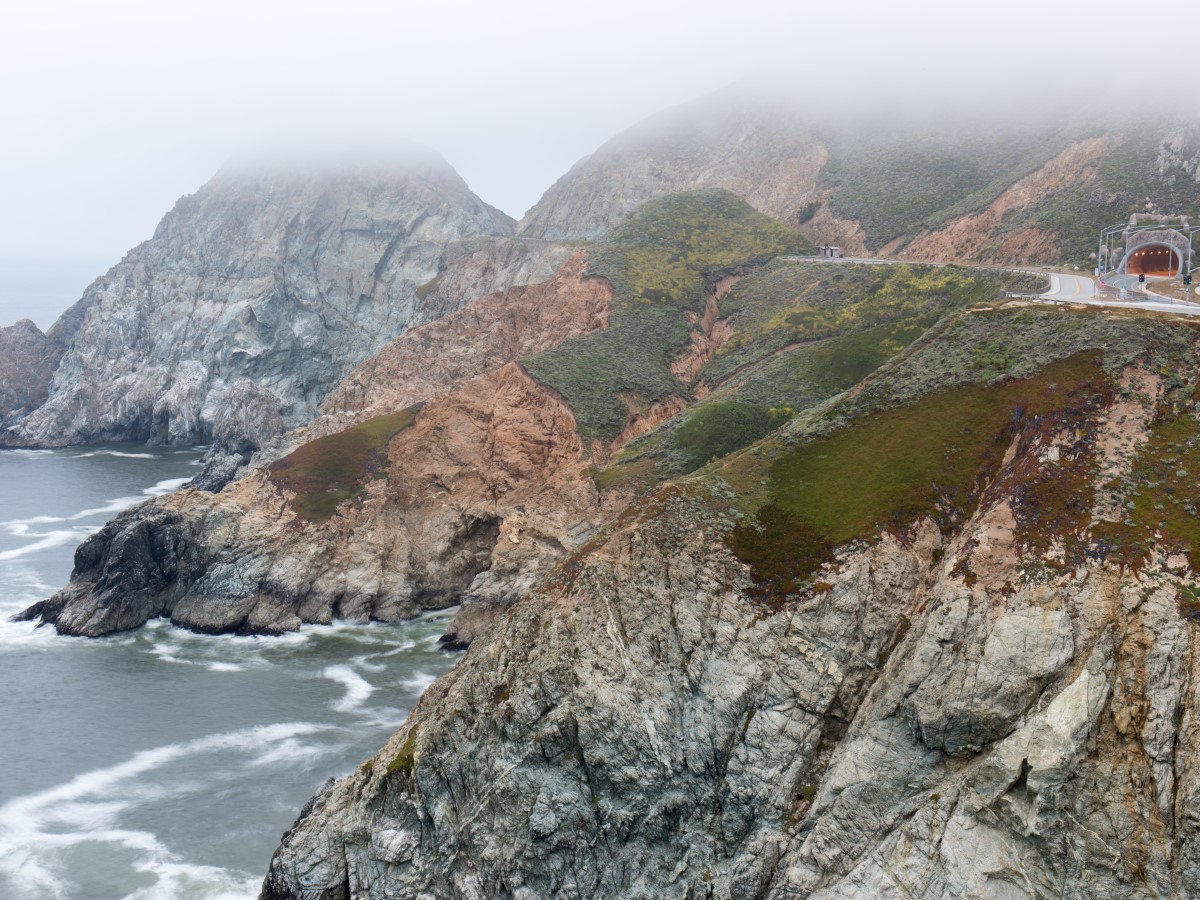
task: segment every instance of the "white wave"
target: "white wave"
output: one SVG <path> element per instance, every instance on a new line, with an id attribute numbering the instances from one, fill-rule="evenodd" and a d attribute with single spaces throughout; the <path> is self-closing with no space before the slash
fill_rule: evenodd
<path id="1" fill-rule="evenodd" d="M 158 482 L 154 485 L 143 490 L 143 494 L 150 496 L 159 496 L 174 492 L 180 488 L 191 479 L 187 477 L 167 479 Z"/>
<path id="2" fill-rule="evenodd" d="M 442 646 L 440 642 L 442 635 L 438 633 L 433 633 L 422 638 L 421 641 L 422 646 L 430 650 L 439 650 Z"/>
<path id="3" fill-rule="evenodd" d="M 50 449 L 11 449 L 0 451 L 0 453 L 27 458 L 34 458 L 57 455 L 57 451 Z"/>
<path id="4" fill-rule="evenodd" d="M 393 641 L 391 649 L 379 653 L 371 654 L 372 658 L 382 659 L 388 657 L 400 655 L 408 652 L 417 647 L 416 641 L 407 639 L 403 639 L 397 642 Z"/>
<path id="5" fill-rule="evenodd" d="M 351 712 L 360 707 L 376 689 L 346 664 L 326 667 L 322 673 L 324 677 L 339 683 L 346 687 L 346 692 L 342 698 L 330 705 L 334 710 L 340 712 Z"/>
<path id="6" fill-rule="evenodd" d="M 143 490 L 141 496 L 124 496 L 111 499 L 103 506 L 89 508 L 64 516 L 41 515 L 23 519 L 17 519 L 0 522 L 0 527 L 9 527 L 27 525 L 38 525 L 77 521 L 120 512 L 132 506 L 144 502 L 146 497 L 161 496 L 176 491 L 189 481 L 190 477 L 181 477 L 161 480 Z"/>
<path id="7" fill-rule="evenodd" d="M 210 671 L 219 672 L 239 672 L 244 671 L 244 666 L 236 664 L 217 661 L 208 663 L 207 667 Z"/>
<path id="8" fill-rule="evenodd" d="M 28 527 L 23 525 L 15 525 L 8 529 L 10 534 L 19 537 L 38 538 L 34 542 L 21 547 L 0 552 L 0 561 L 7 561 L 34 554 L 47 549 L 70 543 L 78 543 L 97 529 L 85 527 L 78 527 L 68 530 L 53 531 L 42 533 L 35 533 L 29 532 Z"/>
<path id="9" fill-rule="evenodd" d="M 331 751 L 328 746 L 306 743 L 292 738 L 278 743 L 257 756 L 249 762 L 250 766 L 257 767 L 271 765 L 282 762 L 294 762 L 305 759 L 310 759 L 326 755 Z"/>
<path id="10" fill-rule="evenodd" d="M 75 455 L 73 458 L 88 458 L 102 456 L 136 459 L 155 459 L 159 458 L 158 454 L 152 453 L 134 453 L 111 450 L 97 450 L 95 451 L 90 451 Z"/>
<path id="11" fill-rule="evenodd" d="M 36 622 L 12 622 L 9 617 L 22 611 L 34 602 L 32 597 L 16 605 L 5 604 L 0 611 L 0 651 L 59 650 L 71 646 L 85 646 L 91 639 L 58 635 L 53 627 L 39 627 Z M 51 592 L 47 591 L 43 596 Z"/>
<path id="12" fill-rule="evenodd" d="M 53 788 L 13 799 L 0 807 L 0 872 L 18 889 L 20 898 L 66 897 L 67 887 L 56 867 L 61 849 L 90 841 L 113 845 L 142 854 L 134 868 L 156 875 L 157 884 L 131 896 L 140 897 L 241 897 L 253 895 L 240 893 L 250 883 L 245 874 L 186 864 L 149 832 L 119 828 L 115 819 L 139 798 L 136 786 L 127 783 L 146 773 L 195 754 L 218 751 L 254 753 L 256 758 L 273 753 L 279 745 L 298 744 L 297 738 L 332 728 L 314 723 L 294 722 L 253 727 L 141 751 L 118 765 L 87 772 Z M 300 748 L 289 746 L 289 752 L 298 753 Z"/>
<path id="13" fill-rule="evenodd" d="M 38 516 L 30 518 L 0 522 L 0 526 L 8 527 L 13 526 L 47 524 L 76 521 L 122 511 L 138 503 L 144 502 L 145 496 L 130 496 L 111 499 L 105 506 L 85 509 L 67 516 Z"/>
<path id="14" fill-rule="evenodd" d="M 24 602 L 40 598 L 52 592 L 53 588 L 43 580 L 40 573 L 26 563 L 13 563 L 5 567 L 0 576 L 0 598 Z"/>
<path id="15" fill-rule="evenodd" d="M 136 870 L 155 875 L 155 884 L 128 895 L 124 900 L 256 900 L 262 885 L 262 878 L 216 867 L 184 864 L 176 862 L 151 862 L 135 865 Z"/>
<path id="16" fill-rule="evenodd" d="M 408 690 L 420 696 L 432 684 L 436 681 L 437 676 L 419 670 L 412 673 L 410 677 L 402 680 L 401 684 Z"/>

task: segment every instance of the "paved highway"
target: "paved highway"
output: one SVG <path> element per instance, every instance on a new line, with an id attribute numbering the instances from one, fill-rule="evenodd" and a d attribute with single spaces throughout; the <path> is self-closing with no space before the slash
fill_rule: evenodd
<path id="1" fill-rule="evenodd" d="M 1063 274 L 1050 274 L 1051 290 L 1041 297 L 1058 301 L 1073 301 L 1096 299 L 1096 283 L 1091 277 Z"/>
<path id="2" fill-rule="evenodd" d="M 1088 276 L 1063 274 L 1051 274 L 1051 291 L 1040 296 L 1043 300 L 1167 312 L 1185 315 L 1200 315 L 1200 306 L 1147 295 L 1132 287 L 1138 285 L 1137 276 L 1111 276 L 1106 283 L 1110 286 L 1129 289 L 1129 299 L 1123 301 L 1097 295 L 1095 280 Z"/>
<path id="3" fill-rule="evenodd" d="M 1200 303 L 1187 304 L 1142 293 L 1136 275 L 1110 276 L 1106 282 L 1108 286 L 1118 288 L 1125 287 L 1128 291 L 1128 299 L 1124 301 L 1098 294 L 1096 280 L 1089 276 L 1052 272 L 1049 276 L 1051 284 L 1050 291 L 1039 297 L 1045 301 L 1079 303 L 1083 304 L 1164 312 L 1195 316 L 1200 315 Z M 795 261 L 843 264 L 892 264 L 917 262 L 910 260 L 842 257 L 838 258 L 821 258 L 789 256 L 784 258 Z M 924 263 L 928 265 L 945 265 L 941 263 Z"/>

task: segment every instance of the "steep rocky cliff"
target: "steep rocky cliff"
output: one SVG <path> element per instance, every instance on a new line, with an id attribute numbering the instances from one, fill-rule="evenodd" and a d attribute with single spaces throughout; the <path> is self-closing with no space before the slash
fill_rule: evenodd
<path id="1" fill-rule="evenodd" d="M 45 402 L 53 373 L 64 351 L 64 347 L 58 342 L 42 333 L 32 321 L 26 319 L 7 327 L 0 327 L 0 428 L 18 419 Z"/>
<path id="2" fill-rule="evenodd" d="M 528 586 L 527 570 L 546 557 L 555 558 L 598 522 L 603 507 L 590 480 L 570 408 L 513 363 L 516 358 L 605 325 L 611 295 L 605 281 L 584 278 L 586 255 L 578 251 L 549 283 L 494 294 L 434 323 L 411 330 L 362 367 L 329 400 L 337 412 L 321 418 L 290 443 L 297 447 L 217 493 L 189 489 L 142 505 L 122 515 L 79 548 L 71 586 L 31 611 L 66 633 L 96 635 L 137 627 L 152 617 L 169 616 L 176 624 L 204 631 L 276 632 L 335 618 L 396 620 L 455 603 L 467 592 L 510 594 Z"/>
<path id="3" fill-rule="evenodd" d="M 387 169 L 367 168 L 331 175 L 315 169 L 268 175 L 247 169 L 229 169 L 169 211 L 152 237 L 94 283 L 51 332 L 68 348 L 50 383 L 48 400 L 0 438 L 9 446 L 54 446 L 105 440 L 193 443 L 211 440 L 218 420 L 224 437 L 261 442 L 263 425 L 293 427 L 311 419 L 326 391 L 348 370 L 411 325 L 431 320 L 475 297 L 529 279 L 545 278 L 557 266 L 541 264 L 543 249 L 507 239 L 513 223 L 478 199 L 444 161 L 431 159 Z M 239 436 L 229 410 L 233 400 L 254 427 Z"/>
<path id="4" fill-rule="evenodd" d="M 713 464 L 691 479 L 658 488 L 564 561 L 474 645 L 456 669 L 431 687 L 401 731 L 350 776 L 327 784 L 284 837 L 263 887 L 263 898 L 534 897 L 1184 897 L 1200 891 L 1195 803 L 1200 777 L 1200 687 L 1196 681 L 1197 542 L 1191 474 L 1200 463 L 1196 332 L 1188 322 L 1047 308 L 975 309 L 954 317 L 934 337 L 833 404 L 798 417 L 763 442 Z"/>
<path id="5" fill-rule="evenodd" d="M 593 480 L 592 457 L 609 454 L 639 415 L 628 408 L 672 398 L 679 409 L 691 398 L 690 381 L 673 374 L 669 361 L 705 332 L 702 312 L 713 299 L 706 284 L 731 268 L 758 265 L 778 252 L 803 248 L 799 238 L 724 192 L 661 200 L 606 243 L 573 253 L 550 281 L 496 293 L 405 334 L 355 370 L 328 396 L 322 416 L 256 455 L 256 466 L 232 484 L 206 484 L 132 508 L 80 547 L 70 585 L 27 612 L 67 633 L 93 636 L 133 628 L 159 615 L 194 630 L 273 633 L 335 618 L 396 620 L 463 601 L 447 639 L 463 644 L 533 584 L 538 575 L 610 517 L 621 495 L 602 496 Z M 563 365 L 562 360 L 600 360 L 595 367 Z M 235 427 L 260 427 L 251 415 Z M 620 420 L 602 428 L 614 407 Z"/>
<path id="6" fill-rule="evenodd" d="M 996 273 L 959 267 L 834 265 L 796 259 L 808 242 L 723 189 L 650 198 L 599 241 L 572 251 L 531 238 L 481 242 L 427 283 L 426 298 L 513 271 L 500 252 L 559 268 L 541 283 L 507 288 L 401 335 L 331 388 L 315 421 L 268 442 L 238 480 L 157 498 L 126 512 L 80 547 L 70 586 L 25 613 L 70 634 L 111 634 L 161 615 L 196 631 L 274 633 L 337 618 L 393 620 L 463 601 L 448 638 L 471 648 L 377 756 L 322 790 L 284 837 L 263 887 L 265 900 L 409 897 L 1160 897 L 1200 892 L 1200 847 L 1192 809 L 1200 792 L 1194 634 L 1200 611 L 1193 474 L 1200 469 L 1200 344 L 1194 324 L 1160 315 L 1002 304 Z M 1040 203 L 1113 145 L 1104 137 L 1069 142 L 992 196 L 998 223 Z M 247 378 L 212 427 L 265 436 L 279 426 L 252 399 L 261 387 Z"/>

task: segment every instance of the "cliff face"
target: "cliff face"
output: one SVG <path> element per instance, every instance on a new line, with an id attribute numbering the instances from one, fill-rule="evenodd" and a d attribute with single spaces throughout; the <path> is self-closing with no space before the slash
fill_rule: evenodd
<path id="1" fill-rule="evenodd" d="M 656 491 L 576 552 L 474 644 L 457 668 L 430 688 L 404 727 L 352 776 L 327 784 L 284 837 L 263 887 L 263 898 L 491 897 L 1041 897 L 1106 898 L 1192 896 L 1200 889 L 1200 843 L 1191 809 L 1200 786 L 1194 541 L 1188 473 L 1199 461 L 1196 336 L 1188 325 L 1064 310 L 975 311 L 842 402 L 688 481 Z M 980 353 L 1006 353 L 1017 378 L 994 381 Z"/>
<path id="2" fill-rule="evenodd" d="M 428 325 L 411 330 L 353 373 L 329 399 L 330 412 L 290 439 L 291 453 L 283 452 L 218 493 L 188 490 L 154 500 L 124 514 L 81 546 L 70 586 L 30 611 L 69 634 L 97 635 L 133 628 L 158 615 L 197 630 L 273 633 L 335 618 L 397 620 L 468 597 L 480 611 L 514 600 L 536 573 L 598 524 L 605 509 L 589 477 L 572 412 L 560 398 L 528 377 L 513 360 L 605 326 L 612 293 L 605 281 L 585 277 L 586 253 L 576 252 L 549 282 L 494 294 Z M 469 640 L 476 626 L 468 615 L 454 627 L 457 640 Z"/>
<path id="3" fill-rule="evenodd" d="M 359 417 L 366 413 L 404 408 L 463 382 L 500 368 L 505 364 L 561 344 L 570 339 L 607 328 L 611 304 L 611 289 L 603 279 L 587 277 L 587 251 L 575 250 L 550 280 L 494 294 L 429 324 L 380 351 L 354 369 L 330 392 L 323 405 L 324 416 L 316 427 L 328 429 L 326 422 Z"/>
<path id="4" fill-rule="evenodd" d="M 586 531 L 600 517 L 600 505 L 580 457 L 582 448 L 567 407 L 511 364 L 409 412 L 402 422 L 385 416 L 317 441 L 217 493 L 183 491 L 124 513 L 78 549 L 71 585 L 29 612 L 54 622 L 61 633 L 95 636 L 136 627 L 153 617 L 168 616 L 177 625 L 204 632 L 276 633 L 297 629 L 302 622 L 401 620 L 428 608 L 444 608 L 488 582 L 564 552 L 574 531 Z M 353 504 L 335 517 L 321 507 L 327 490 L 345 490 Z M 306 481 L 350 457 L 354 466 L 343 481 Z M 382 427 L 382 440 L 357 456 L 361 438 Z"/>
<path id="5" fill-rule="evenodd" d="M 9 430 L 2 440 L 10 446 L 55 446 L 106 440 L 194 443 L 212 439 L 216 422 L 223 421 L 225 437 L 262 441 L 261 426 L 242 436 L 230 432 L 233 402 L 256 423 L 293 427 L 311 419 L 325 391 L 353 366 L 411 325 L 432 319 L 472 298 L 537 274 L 547 277 L 528 248 L 507 239 L 513 223 L 475 197 L 456 174 L 438 159 L 391 171 L 363 170 L 336 178 L 313 172 L 268 176 L 230 169 L 175 206 L 148 240 L 97 281 L 51 331 L 68 349 L 56 370 L 46 403 Z"/>
<path id="6" fill-rule="evenodd" d="M 11 421 L 15 421 L 46 401 L 51 377 L 65 349 L 61 344 L 42 333 L 32 321 L 26 319 L 7 327 L 0 327 L 0 429 Z"/>
<path id="7" fill-rule="evenodd" d="M 302 622 L 406 618 L 424 609 L 463 604 L 446 640 L 464 644 L 533 584 L 537 577 L 602 523 L 623 500 L 599 494 L 576 412 L 593 415 L 574 395 L 581 377 L 627 418 L 620 396 L 634 397 L 623 357 L 600 360 L 614 346 L 642 367 L 641 348 L 653 351 L 681 409 L 689 386 L 669 368 L 671 352 L 688 348 L 706 320 L 688 314 L 705 308 L 704 272 L 799 246 L 796 237 L 729 195 L 706 195 L 637 217 L 634 229 L 595 249 L 607 261 L 599 263 L 622 287 L 588 272 L 593 265 L 588 251 L 573 252 L 550 281 L 501 291 L 406 333 L 352 372 L 328 397 L 321 417 L 268 446 L 241 479 L 226 485 L 243 457 L 205 471 L 194 488 L 145 503 L 118 518 L 80 548 L 69 586 L 26 612 L 65 633 L 95 636 L 138 626 L 162 615 L 179 625 L 204 631 L 269 633 L 297 629 Z M 663 290 L 630 282 L 631 265 L 660 257 L 674 259 Z M 521 367 L 560 349 L 583 366 L 549 366 L 554 376 L 538 380 Z M 234 430 L 267 430 L 244 404 L 228 427 Z M 700 223 L 706 242 L 681 254 L 675 243 Z M 654 326 L 638 321 L 647 300 L 630 295 L 633 289 L 653 291 Z M 553 246 L 540 250 L 543 259 L 562 252 Z M 599 349 L 587 350 L 595 336 L 604 336 Z M 637 334 L 637 342 L 626 347 L 625 334 Z"/>

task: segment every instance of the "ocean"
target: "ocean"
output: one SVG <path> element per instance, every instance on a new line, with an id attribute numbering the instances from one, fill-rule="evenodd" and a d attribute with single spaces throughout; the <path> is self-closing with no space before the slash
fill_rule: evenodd
<path id="1" fill-rule="evenodd" d="M 330 777 L 350 773 L 395 731 L 428 685 L 452 666 L 457 657 L 437 649 L 450 611 L 399 624 L 308 626 L 297 633 L 274 638 L 197 635 L 156 621 L 136 631 L 103 639 L 70 638 L 8 618 L 67 583 L 76 545 L 122 509 L 182 486 L 197 470 L 198 450 L 123 445 L 47 451 L 0 451 L 0 897 L 16 900 L 201 899 L 230 900 L 256 897 L 272 851 L 307 799 Z"/>

